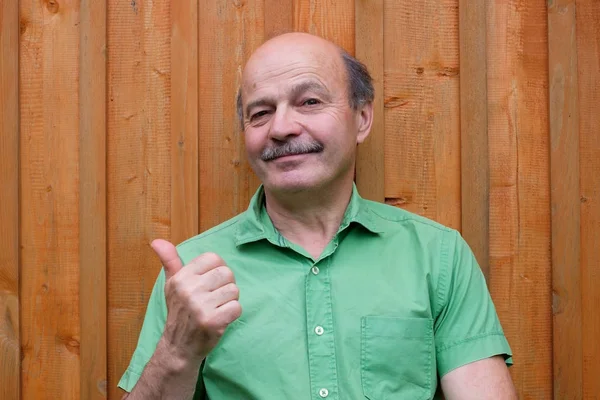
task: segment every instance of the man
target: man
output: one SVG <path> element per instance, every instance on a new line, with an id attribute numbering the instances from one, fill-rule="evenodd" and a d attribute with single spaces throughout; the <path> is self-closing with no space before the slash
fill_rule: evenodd
<path id="1" fill-rule="evenodd" d="M 262 184 L 245 213 L 179 245 L 177 249 L 167 241 L 157 239 L 151 244 L 164 266 L 152 293 L 138 346 L 119 386 L 129 392 L 128 399 L 356 399 L 429 399 L 435 397 L 439 382 L 446 399 L 516 399 L 506 364 L 511 364 L 511 354 L 481 272 L 469 248 L 455 231 L 400 209 L 360 199 L 353 182 L 356 147 L 366 139 L 371 128 L 373 87 L 365 67 L 330 42 L 307 34 L 293 33 L 276 37 L 259 48 L 245 65 L 238 104 L 249 161 Z"/>

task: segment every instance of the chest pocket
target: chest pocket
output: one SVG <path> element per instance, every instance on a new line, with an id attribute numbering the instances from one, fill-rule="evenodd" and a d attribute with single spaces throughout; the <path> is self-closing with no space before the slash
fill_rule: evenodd
<path id="1" fill-rule="evenodd" d="M 432 398 L 432 381 L 436 375 L 436 368 L 434 359 L 433 320 L 425 318 L 402 318 L 375 316 L 367 316 L 362 318 L 361 341 L 361 377 L 363 392 L 366 398 L 373 400 L 401 399 L 420 400 Z"/>

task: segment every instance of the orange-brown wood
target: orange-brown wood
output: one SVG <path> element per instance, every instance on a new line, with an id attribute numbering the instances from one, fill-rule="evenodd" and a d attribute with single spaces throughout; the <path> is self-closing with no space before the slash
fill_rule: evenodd
<path id="1" fill-rule="evenodd" d="M 599 314 L 600 240 L 600 3 L 594 0 L 414 0 L 342 0 L 150 1 L 0 0 L 0 287 L 0 399 L 120 399 L 123 393 L 115 388 L 136 346 L 149 295 L 160 266 L 148 243 L 159 236 L 178 243 L 243 211 L 259 183 L 246 161 L 243 136 L 236 117 L 235 100 L 243 66 L 252 51 L 266 39 L 287 31 L 307 31 L 334 41 L 367 64 L 376 81 L 375 122 L 370 139 L 358 149 L 357 183 L 363 196 L 408 209 L 461 230 L 486 273 L 494 302 L 514 353 L 513 377 L 521 399 L 594 399 L 600 391 L 600 318 Z"/>
<path id="2" fill-rule="evenodd" d="M 171 224 L 171 240 L 175 243 L 179 243 L 198 233 L 198 25 L 198 2 L 193 0 L 171 2 L 171 117 Z"/>
<path id="3" fill-rule="evenodd" d="M 149 296 L 160 268 L 160 263 L 149 245 L 154 238 L 171 238 L 171 141 L 171 19 L 169 2 L 116 1 L 110 0 L 108 4 L 108 64 L 107 71 L 108 93 L 107 178 L 108 324 L 108 376 L 109 398 L 118 399 L 122 394 L 117 388 L 118 381 L 128 365 L 139 334 Z"/>
<path id="4" fill-rule="evenodd" d="M 275 36 L 285 33 L 293 31 L 294 4 L 293 0 L 264 0 L 264 39 L 267 40 Z"/>
<path id="5" fill-rule="evenodd" d="M 556 0 L 549 3 L 548 11 L 549 73 L 549 122 L 551 151 L 550 156 L 552 220 L 553 354 L 553 386 L 555 399 L 582 398 L 583 382 L 583 365 L 581 295 L 580 244 L 580 204 L 579 113 L 577 67 L 576 13 L 574 0 Z"/>
<path id="6" fill-rule="evenodd" d="M 15 400 L 20 399 L 20 350 L 19 321 L 19 156 L 18 65 L 19 35 L 18 3 L 10 0 L 0 0 L 0 189 L 0 274 L 0 383 L 0 399 Z"/>
<path id="7" fill-rule="evenodd" d="M 105 399 L 107 395 L 107 344 L 106 333 L 107 329 L 106 238 L 106 50 L 106 2 L 82 0 L 80 4 L 80 60 L 79 121 L 80 137 L 79 150 L 80 154 L 79 161 L 80 176 L 79 187 L 80 211 L 79 215 L 80 233 L 79 239 L 80 247 L 80 300 L 79 304 L 81 323 L 81 362 L 80 387 L 82 399 Z"/>
<path id="8" fill-rule="evenodd" d="M 367 66 L 372 76 L 375 91 L 373 123 L 370 135 L 365 142 L 358 147 L 356 167 L 356 185 L 362 197 L 381 202 L 385 202 L 385 170 L 385 134 L 384 107 L 383 103 L 384 97 L 384 57 L 383 0 L 355 0 L 355 31 L 356 57 Z"/>
<path id="9" fill-rule="evenodd" d="M 333 1 L 311 0 L 294 0 L 294 30 L 299 31 L 306 32 L 320 36 L 337 44 L 353 55 L 355 48 L 355 7 L 354 0 L 341 0 Z"/>
<path id="10" fill-rule="evenodd" d="M 241 81 L 241 71 L 250 54 L 262 43 L 264 28 L 262 1 L 250 0 L 245 2 L 219 0 L 204 3 L 199 14 L 199 79 L 199 204 L 200 230 L 203 231 L 222 222 L 246 209 L 250 198 L 258 186 L 258 181 L 247 163 L 243 137 L 237 117 L 235 102 L 237 91 Z"/>
<path id="11" fill-rule="evenodd" d="M 552 399 L 552 345 L 551 289 L 550 218 L 548 106 L 548 60 L 546 0 L 535 0 L 508 2 L 495 0 L 488 2 L 487 41 L 489 153 L 490 157 L 490 257 L 489 285 L 502 323 L 514 353 L 514 367 L 510 369 L 521 399 Z"/>
<path id="12" fill-rule="evenodd" d="M 487 80 L 486 57 L 486 3 L 479 0 L 459 0 L 460 72 L 460 98 L 461 172 L 461 233 L 473 251 L 486 277 L 489 272 L 489 169 L 487 123 Z"/>
<path id="13" fill-rule="evenodd" d="M 581 234 L 581 289 L 582 319 L 583 375 L 583 399 L 596 399 L 600 393 L 600 344 L 598 340 L 600 336 L 600 314 L 598 310 L 600 303 L 600 289 L 597 284 L 600 280 L 600 252 L 598 248 L 600 241 L 600 49 L 598 45 L 600 41 L 600 3 L 593 0 L 577 0 L 576 5 L 577 34 L 579 118 L 580 186 Z"/>
<path id="14" fill-rule="evenodd" d="M 80 399 L 80 338 L 79 293 L 80 264 L 79 251 L 79 55 L 79 2 L 74 0 L 57 1 L 20 2 L 20 170 L 21 199 L 20 214 L 21 271 L 20 275 L 22 368 L 21 383 L 21 396 L 26 399 Z"/>
<path id="15" fill-rule="evenodd" d="M 459 50 L 457 0 L 419 0 L 414 2 L 390 1 L 384 3 L 385 50 L 385 191 L 386 202 L 439 221 L 454 228 L 460 229 L 461 221 L 459 94 Z"/>

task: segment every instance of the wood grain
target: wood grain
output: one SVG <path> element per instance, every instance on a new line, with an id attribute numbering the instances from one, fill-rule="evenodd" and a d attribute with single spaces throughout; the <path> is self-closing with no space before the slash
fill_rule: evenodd
<path id="1" fill-rule="evenodd" d="M 18 68 L 19 36 L 19 24 L 18 3 L 10 0 L 0 0 L 0 188 L 0 222 L 0 283 L 0 382 L 0 399 L 15 400 L 20 399 L 20 373 L 19 300 L 19 136 Z"/>
<path id="2" fill-rule="evenodd" d="M 22 360 L 21 395 L 27 399 L 80 399 L 80 393 L 79 242 L 79 82 L 79 1 L 67 0 L 59 3 L 51 1 L 20 2 L 20 128 L 20 165 L 21 203 L 20 212 L 21 272 L 20 279 Z"/>
<path id="3" fill-rule="evenodd" d="M 193 0 L 171 2 L 171 71 L 171 186 L 171 240 L 175 243 L 179 243 L 198 233 L 198 95 L 198 2 Z"/>
<path id="4" fill-rule="evenodd" d="M 489 285 L 497 310 L 513 351 L 515 364 L 511 371 L 521 399 L 552 399 L 552 345 L 551 287 L 549 155 L 548 114 L 548 62 L 546 1 L 542 0 L 522 0 L 510 2 L 495 0 L 487 3 L 487 41 L 489 154 L 490 158 L 490 259 Z"/>
<path id="5" fill-rule="evenodd" d="M 107 395 L 107 331 L 106 232 L 106 29 L 106 2 L 82 0 L 80 4 L 80 87 L 79 94 L 80 164 L 80 180 L 79 184 L 80 202 L 79 222 L 80 226 L 80 299 L 79 306 L 81 317 L 81 365 L 80 386 L 82 399 L 105 399 Z"/>
<path id="6" fill-rule="evenodd" d="M 368 1 L 364 0 L 355 0 L 355 31 L 356 57 L 367 66 L 372 77 L 375 91 L 373 123 L 370 135 L 364 143 L 358 146 L 356 169 L 356 183 L 361 196 L 368 199 L 381 202 L 385 202 L 385 132 L 384 109 L 384 25 L 383 0 Z"/>
<path id="7" fill-rule="evenodd" d="M 294 30 L 313 34 L 322 37 L 335 43 L 350 53 L 354 55 L 355 47 L 355 5 L 354 0 L 321 1 L 315 0 L 294 0 Z"/>
<path id="8" fill-rule="evenodd" d="M 581 206 L 579 180 L 580 175 L 579 162 L 579 113 L 577 67 L 577 48 L 575 0 L 555 0 L 549 3 L 548 12 L 549 72 L 550 91 L 549 107 L 551 152 L 550 156 L 552 223 L 553 351 L 553 387 L 555 399 L 582 398 L 583 382 L 583 359 L 582 336 L 580 246 L 580 210 Z"/>
<path id="9" fill-rule="evenodd" d="M 264 30 L 263 1 L 251 0 L 243 2 L 218 0 L 204 3 L 198 21 L 200 41 L 199 72 L 199 202 L 200 232 L 232 217 L 247 208 L 251 196 L 255 191 L 259 183 L 247 162 L 243 139 L 236 114 L 235 99 L 240 82 L 243 65 L 253 51 L 262 43 Z"/>
<path id="10" fill-rule="evenodd" d="M 460 98 L 461 176 L 461 217 L 462 235 L 473 250 L 477 260 L 486 277 L 489 273 L 489 168 L 487 122 L 487 77 L 486 54 L 486 3 L 478 0 L 459 0 L 460 76 Z"/>
<path id="11" fill-rule="evenodd" d="M 428 217 L 460 230 L 461 220 L 459 90 L 459 49 L 457 0 L 419 0 L 411 3 L 403 1 L 384 2 L 385 52 L 385 146 L 387 155 L 385 159 L 385 195 L 387 203 Z"/>
<path id="12" fill-rule="evenodd" d="M 600 253 L 597 248 L 600 241 L 600 67 L 600 3 L 593 0 L 578 0 L 576 4 L 577 10 L 577 33 L 579 100 L 580 170 L 581 244 L 581 292 L 582 304 L 583 390 L 583 399 L 596 399 L 600 391 L 600 344 L 598 340 L 600 336 L 600 314 L 597 309 L 600 304 L 600 290 L 598 286 L 600 279 Z"/>
<path id="13" fill-rule="evenodd" d="M 293 31 L 294 11 L 294 0 L 264 0 L 264 40 L 267 40 L 275 36 L 285 33 Z"/>
<path id="14" fill-rule="evenodd" d="M 109 0 L 108 5 L 108 61 L 107 74 L 108 96 L 107 174 L 108 328 L 108 376 L 109 398 L 120 399 L 121 393 L 117 388 L 118 381 L 128 365 L 137 341 L 150 293 L 161 266 L 149 245 L 154 238 L 171 238 L 171 145 L 172 141 L 171 120 L 171 19 L 169 2 L 150 2 Z"/>

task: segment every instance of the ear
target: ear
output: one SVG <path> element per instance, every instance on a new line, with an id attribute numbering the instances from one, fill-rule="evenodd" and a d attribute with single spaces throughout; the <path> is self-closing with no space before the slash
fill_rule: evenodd
<path id="1" fill-rule="evenodd" d="M 373 118 L 373 102 L 369 102 L 357 109 L 357 125 L 358 129 L 357 140 L 357 144 L 362 144 L 368 136 L 370 132 L 372 126 Z"/>

